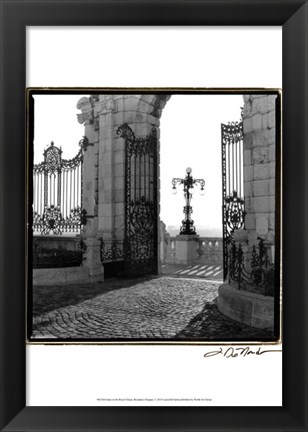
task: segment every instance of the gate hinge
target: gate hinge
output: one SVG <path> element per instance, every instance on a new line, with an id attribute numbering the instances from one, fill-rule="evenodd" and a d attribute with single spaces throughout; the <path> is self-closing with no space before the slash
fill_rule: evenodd
<path id="1" fill-rule="evenodd" d="M 90 143 L 87 137 L 86 136 L 82 136 L 84 137 L 79 141 L 80 148 L 81 147 L 85 152 L 89 146 L 94 146 L 94 143 Z"/>

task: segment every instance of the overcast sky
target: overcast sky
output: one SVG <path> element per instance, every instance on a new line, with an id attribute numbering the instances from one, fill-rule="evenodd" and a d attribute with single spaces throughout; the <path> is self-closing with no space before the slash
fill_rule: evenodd
<path id="1" fill-rule="evenodd" d="M 161 218 L 166 224 L 179 226 L 183 218 L 183 211 L 184 201 L 182 189 L 179 185 L 177 195 L 171 195 L 171 181 L 173 177 L 185 177 L 187 167 L 191 167 L 193 177 L 205 179 L 205 195 L 201 196 L 197 187 L 191 202 L 193 209 L 192 217 L 198 232 L 198 226 L 204 226 L 209 229 L 221 229 L 222 219 L 221 212 L 222 196 L 221 145 L 221 123 L 240 120 L 240 109 L 243 105 L 243 97 L 238 95 L 173 95 L 164 109 L 161 120 Z"/>
<path id="2" fill-rule="evenodd" d="M 221 229 L 221 206 L 222 202 L 221 179 L 221 140 L 220 133 L 221 123 L 240 120 L 240 107 L 244 105 L 242 96 L 236 95 L 173 95 L 164 109 L 161 119 L 161 165 L 161 219 L 168 225 L 180 226 L 183 218 L 183 211 L 184 201 L 182 188 L 178 187 L 178 192 L 175 196 L 171 192 L 171 181 L 173 177 L 183 178 L 186 173 L 186 168 L 191 166 L 193 177 L 205 179 L 205 196 L 200 196 L 198 187 L 192 199 L 193 213 L 192 217 L 198 230 L 198 226 L 203 226 L 209 229 Z M 72 158 L 79 150 L 78 143 L 84 134 L 84 126 L 79 124 L 76 116 L 78 112 L 76 105 L 81 96 L 77 95 L 35 95 L 34 163 L 40 163 L 43 159 L 43 151 L 53 140 L 56 146 L 61 146 L 63 151 L 63 158 Z"/>

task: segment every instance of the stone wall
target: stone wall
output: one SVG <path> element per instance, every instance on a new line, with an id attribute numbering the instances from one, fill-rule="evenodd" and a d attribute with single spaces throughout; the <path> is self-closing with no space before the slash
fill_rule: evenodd
<path id="1" fill-rule="evenodd" d="M 244 95 L 243 128 L 244 140 L 244 181 L 246 218 L 245 219 L 245 227 L 248 233 L 248 239 L 249 245 L 256 244 L 259 236 L 268 244 L 274 245 L 275 235 L 275 196 L 276 144 L 275 105 L 276 95 L 258 95 Z"/>
<path id="2" fill-rule="evenodd" d="M 68 250 L 74 250 L 72 251 L 78 250 L 80 241 L 80 235 L 70 236 L 66 235 L 60 236 L 46 236 L 40 235 L 38 236 L 33 236 L 33 244 L 41 248 L 52 249 L 59 249 L 57 248 Z"/>
<path id="3" fill-rule="evenodd" d="M 88 270 L 86 267 L 66 267 L 64 268 L 35 269 L 33 269 L 33 286 L 46 286 L 65 285 L 72 284 L 76 285 L 83 284 L 87 284 L 91 282 Z"/>

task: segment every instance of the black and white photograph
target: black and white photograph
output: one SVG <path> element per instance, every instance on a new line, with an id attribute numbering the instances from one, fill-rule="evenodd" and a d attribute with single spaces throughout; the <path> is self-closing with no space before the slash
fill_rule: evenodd
<path id="1" fill-rule="evenodd" d="M 168 343 L 279 342 L 281 337 L 280 236 L 280 209 L 281 95 L 278 89 L 243 89 L 232 90 L 148 89 L 75 89 L 28 89 L 28 124 L 29 182 L 28 186 L 29 236 L 29 283 L 27 297 L 27 326 L 28 342 Z"/>

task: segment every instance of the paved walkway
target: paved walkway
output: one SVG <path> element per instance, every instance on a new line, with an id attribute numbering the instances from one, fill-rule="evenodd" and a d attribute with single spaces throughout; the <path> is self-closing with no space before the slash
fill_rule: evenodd
<path id="1" fill-rule="evenodd" d="M 222 265 L 218 264 L 210 264 L 208 265 L 204 264 L 192 265 L 170 264 L 163 264 L 162 267 L 162 273 L 168 275 L 176 277 L 180 277 L 199 278 L 204 279 L 202 278 L 213 280 L 218 280 L 222 281 L 223 275 L 223 270 Z"/>
<path id="2" fill-rule="evenodd" d="M 195 279 L 164 277 L 157 277 L 150 279 L 126 280 L 111 280 L 97 285 L 87 286 L 49 287 L 34 287 L 33 296 L 33 340 L 50 338 L 92 340 L 166 340 L 170 339 L 197 340 L 265 340 L 272 337 L 268 331 L 255 330 L 228 319 L 219 313 L 215 301 L 220 282 Z"/>

